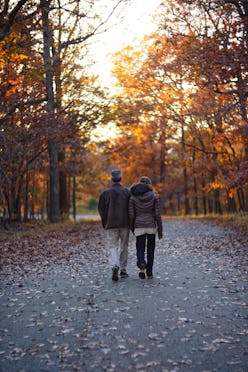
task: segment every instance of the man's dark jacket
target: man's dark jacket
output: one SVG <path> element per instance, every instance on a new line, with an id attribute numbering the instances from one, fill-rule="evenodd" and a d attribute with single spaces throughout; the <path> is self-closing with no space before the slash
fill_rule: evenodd
<path id="1" fill-rule="evenodd" d="M 128 188 L 124 187 L 119 183 L 114 183 L 111 187 L 102 192 L 99 199 L 98 208 L 101 218 L 103 227 L 106 229 L 117 228 L 129 228 L 129 223 L 128 208 L 129 204 L 130 192 Z"/>

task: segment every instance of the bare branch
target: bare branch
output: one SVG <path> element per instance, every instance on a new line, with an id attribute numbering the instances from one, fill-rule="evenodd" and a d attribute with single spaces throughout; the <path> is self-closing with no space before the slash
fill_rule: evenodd
<path id="1" fill-rule="evenodd" d="M 5 0 L 4 3 L 3 9 L 1 13 L 0 11 L 0 16 L 5 16 L 7 14 L 9 7 L 9 0 Z"/>
<path id="2" fill-rule="evenodd" d="M 18 13 L 22 8 L 28 1 L 29 0 L 20 0 L 10 13 L 7 21 L 3 27 L 0 31 L 0 41 L 2 40 L 8 35 L 13 24 L 16 16 Z"/>

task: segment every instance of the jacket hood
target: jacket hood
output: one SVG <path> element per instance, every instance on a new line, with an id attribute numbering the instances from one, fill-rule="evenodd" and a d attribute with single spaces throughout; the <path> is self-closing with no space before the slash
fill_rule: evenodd
<path id="1" fill-rule="evenodd" d="M 130 190 L 132 195 L 139 200 L 146 203 L 153 200 L 154 198 L 154 192 L 152 191 L 152 187 L 146 184 L 140 183 L 132 186 Z"/>
<path id="2" fill-rule="evenodd" d="M 150 185 L 143 183 L 140 183 L 132 185 L 130 190 L 132 195 L 137 196 L 142 195 L 148 192 L 148 191 L 152 191 L 152 187 Z"/>

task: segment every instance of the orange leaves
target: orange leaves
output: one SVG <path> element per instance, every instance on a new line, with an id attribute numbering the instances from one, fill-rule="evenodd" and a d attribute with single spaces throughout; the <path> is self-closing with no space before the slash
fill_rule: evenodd
<path id="1" fill-rule="evenodd" d="M 6 99 L 17 94 L 19 88 L 17 87 L 22 85 L 23 77 L 20 73 L 21 69 L 21 64 L 30 58 L 17 46 L 17 36 L 15 33 L 11 33 L 3 42 L 0 42 L 0 69 L 3 73 L 0 73 L 0 83 L 1 81 L 2 92 L 5 92 L 5 97 Z"/>
<path id="2" fill-rule="evenodd" d="M 245 107 L 237 104 L 237 100 L 248 101 L 243 97 L 247 89 L 247 65 L 244 61 L 247 51 L 241 41 L 241 28 L 235 36 L 236 26 L 229 8 L 225 10 L 224 3 L 210 9 L 206 4 L 197 0 L 189 2 L 179 1 L 176 7 L 174 2 L 168 1 L 165 5 L 165 11 L 160 14 L 161 23 L 158 32 L 144 38 L 139 47 L 125 48 L 115 56 L 115 66 L 113 73 L 121 89 L 117 94 L 115 106 L 116 121 L 123 134 L 118 141 L 119 146 L 114 147 L 114 159 L 123 164 L 128 163 L 128 172 L 138 174 L 152 172 L 161 191 L 169 192 L 170 197 L 185 190 L 184 198 L 203 197 L 204 210 L 206 211 L 206 192 L 210 193 L 209 197 L 216 206 L 227 197 L 226 184 L 228 172 L 238 167 L 244 155 L 244 147 L 248 145 L 244 135 L 247 127 L 247 117 Z M 121 151 L 127 145 L 128 152 Z M 166 180 L 165 186 L 159 179 Z M 128 138 L 124 137 L 128 129 Z"/>
<path id="3" fill-rule="evenodd" d="M 223 182 L 219 182 L 216 181 L 212 182 L 209 184 L 209 191 L 211 190 L 215 190 L 219 189 L 223 187 Z"/>
<path id="4" fill-rule="evenodd" d="M 17 37 L 18 36 L 13 33 L 11 33 L 4 41 L 0 42 L 0 68 L 3 69 L 7 67 L 8 65 L 13 64 L 17 66 L 19 64 L 23 61 L 28 59 L 28 55 L 26 54 L 18 47 L 17 42 Z"/>

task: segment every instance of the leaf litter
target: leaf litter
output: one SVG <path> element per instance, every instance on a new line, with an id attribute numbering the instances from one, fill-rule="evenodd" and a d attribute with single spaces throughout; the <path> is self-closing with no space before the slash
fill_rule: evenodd
<path id="1" fill-rule="evenodd" d="M 37 359 L 41 370 L 118 371 L 125 366 L 126 370 L 161 371 L 209 370 L 218 369 L 246 370 L 247 360 L 247 236 L 219 226 L 211 226 L 198 220 L 164 219 L 164 238 L 157 243 L 154 269 L 155 279 L 140 281 L 137 275 L 134 237 L 130 238 L 130 253 L 128 266 L 129 278 L 112 284 L 104 243 L 104 233 L 99 223 L 84 223 L 68 229 L 1 243 L 1 295 L 0 352 L 1 364 L 6 372 L 37 370 Z"/>

